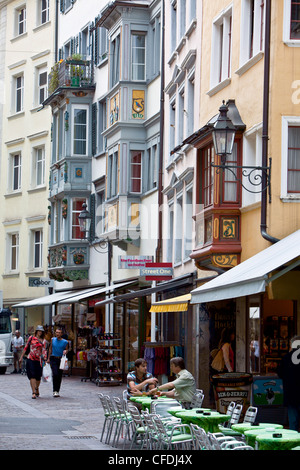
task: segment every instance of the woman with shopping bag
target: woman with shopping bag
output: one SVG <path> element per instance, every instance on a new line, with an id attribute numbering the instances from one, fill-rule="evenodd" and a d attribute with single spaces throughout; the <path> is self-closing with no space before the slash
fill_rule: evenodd
<path id="1" fill-rule="evenodd" d="M 60 367 L 62 358 L 67 354 L 69 347 L 68 341 L 62 338 L 62 330 L 59 328 L 57 328 L 55 334 L 56 332 L 56 337 L 52 338 L 49 351 L 47 363 L 50 363 L 52 371 L 53 393 L 53 397 L 59 397 L 59 395 L 62 379 L 63 371 Z"/>
<path id="2" fill-rule="evenodd" d="M 44 329 L 42 325 L 37 325 L 34 335 L 30 336 L 20 357 L 19 362 L 21 366 L 23 359 L 24 355 L 28 355 L 26 363 L 26 370 L 28 379 L 29 379 L 32 392 L 32 398 L 35 399 L 39 396 L 39 388 L 41 380 L 42 374 L 42 366 L 43 360 L 47 358 L 46 347 L 46 343 L 44 339 Z"/>

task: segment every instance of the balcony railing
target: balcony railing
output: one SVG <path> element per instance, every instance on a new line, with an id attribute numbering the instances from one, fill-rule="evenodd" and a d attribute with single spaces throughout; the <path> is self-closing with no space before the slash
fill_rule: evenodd
<path id="1" fill-rule="evenodd" d="M 54 65 L 49 75 L 48 86 L 48 95 L 51 96 L 55 91 L 57 89 L 61 87 L 75 87 L 80 88 L 89 87 L 93 85 L 93 76 L 92 72 L 91 61 L 87 60 L 83 60 L 71 58 L 71 59 L 62 60 Z"/>

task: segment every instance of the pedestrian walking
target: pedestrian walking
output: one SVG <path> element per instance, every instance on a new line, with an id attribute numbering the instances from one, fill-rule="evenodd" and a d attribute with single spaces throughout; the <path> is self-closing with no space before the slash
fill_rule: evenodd
<path id="1" fill-rule="evenodd" d="M 19 364 L 21 365 L 25 354 L 29 354 L 28 355 L 26 363 L 26 368 L 27 376 L 30 381 L 32 392 L 32 398 L 35 399 L 39 396 L 39 387 L 42 375 L 42 364 L 45 359 L 46 361 L 46 354 L 44 336 L 44 327 L 40 325 L 36 327 L 35 334 L 29 337 L 29 338 L 19 360 Z"/>
<path id="2" fill-rule="evenodd" d="M 22 353 L 22 349 L 24 348 L 24 341 L 22 336 L 21 335 L 19 330 L 15 330 L 15 335 L 12 342 L 14 359 L 14 369 L 12 373 L 21 373 L 22 369 L 22 367 L 19 361 Z"/>
<path id="3" fill-rule="evenodd" d="M 50 363 L 52 371 L 53 389 L 53 397 L 59 397 L 60 393 L 59 395 L 62 380 L 63 370 L 59 368 L 62 356 L 67 354 L 69 347 L 69 342 L 62 337 L 62 329 L 57 327 L 56 332 L 56 337 L 52 338 L 50 345 L 47 362 Z"/>

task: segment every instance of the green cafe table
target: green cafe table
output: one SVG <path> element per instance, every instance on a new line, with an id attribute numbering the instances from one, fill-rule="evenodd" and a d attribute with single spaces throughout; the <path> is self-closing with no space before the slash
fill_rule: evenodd
<path id="1" fill-rule="evenodd" d="M 264 428 L 257 426 L 253 426 L 252 429 L 246 430 L 244 433 L 245 439 L 247 444 L 253 447 L 256 447 L 256 437 L 261 435 L 264 434 L 268 434 L 271 436 L 275 433 L 285 434 L 283 435 L 295 433 L 297 431 L 294 431 L 278 428 L 277 429 L 273 427 L 274 428 L 268 427 L 270 428 Z"/>
<path id="2" fill-rule="evenodd" d="M 282 437 L 274 437 L 275 432 L 272 433 L 268 432 L 260 434 L 256 437 L 256 439 L 258 450 L 290 450 L 294 448 L 300 444 L 300 433 L 291 431 L 288 433 L 283 430 L 278 430 L 278 434 L 282 434 Z"/>
<path id="3" fill-rule="evenodd" d="M 203 413 L 197 413 L 197 409 L 190 410 L 185 410 L 177 411 L 175 414 L 176 417 L 181 418 L 183 424 L 190 424 L 192 423 L 197 425 L 202 428 L 207 432 L 215 433 L 213 432 L 219 432 L 218 425 L 230 419 L 230 416 L 220 413 L 216 411 L 203 411 Z M 211 414 L 205 414 L 209 412 Z"/>
<path id="4" fill-rule="evenodd" d="M 130 397 L 130 401 L 141 404 L 142 408 L 142 410 L 144 410 L 148 409 L 149 413 L 151 409 L 151 404 L 154 400 L 149 396 L 137 396 L 135 397 Z M 167 399 L 164 397 L 160 397 L 155 400 L 155 401 L 159 401 Z"/>
<path id="5" fill-rule="evenodd" d="M 249 423 L 236 423 L 238 424 L 234 424 L 230 427 L 236 432 L 240 432 L 238 433 L 244 434 L 244 432 L 248 430 L 261 429 L 271 428 L 276 429 L 282 429 L 284 425 L 279 424 L 267 423 L 258 423 L 260 424 L 254 426 L 253 424 Z"/>

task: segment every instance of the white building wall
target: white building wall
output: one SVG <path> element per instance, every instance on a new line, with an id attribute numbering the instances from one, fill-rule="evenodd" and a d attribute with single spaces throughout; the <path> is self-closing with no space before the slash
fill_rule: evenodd
<path id="1" fill-rule="evenodd" d="M 4 305 L 12 305 L 20 300 L 25 300 L 45 295 L 44 287 L 34 288 L 28 287 L 28 277 L 47 277 L 47 267 L 48 223 L 47 219 L 48 205 L 48 188 L 51 128 L 51 109 L 43 109 L 38 100 L 38 74 L 42 67 L 49 73 L 53 63 L 54 53 L 54 27 L 55 3 L 50 2 L 49 20 L 41 24 L 37 1 L 29 1 L 21 5 L 19 1 L 9 1 L 5 10 L 1 10 L 1 49 L 2 53 L 1 68 L 1 119 L 2 125 L 0 194 L 1 202 L 0 233 L 1 246 L 0 267 L 0 287 L 3 291 Z M 43 232 L 42 262 L 36 269 L 33 264 L 33 233 L 38 230 Z M 35 176 L 35 166 L 34 161 L 37 149 L 43 147 L 45 160 L 43 182 L 37 186 Z M 12 173 L 11 158 L 17 154 L 21 154 L 21 175 L 20 186 L 17 190 L 12 187 Z M 24 76 L 23 89 L 23 107 L 18 113 L 16 110 L 15 93 L 16 77 Z M 11 250 L 10 244 L 11 234 L 18 234 L 19 243 L 16 269 L 12 269 L 10 254 Z M 21 35 L 17 29 L 18 10 L 26 6 L 26 28 Z"/>

